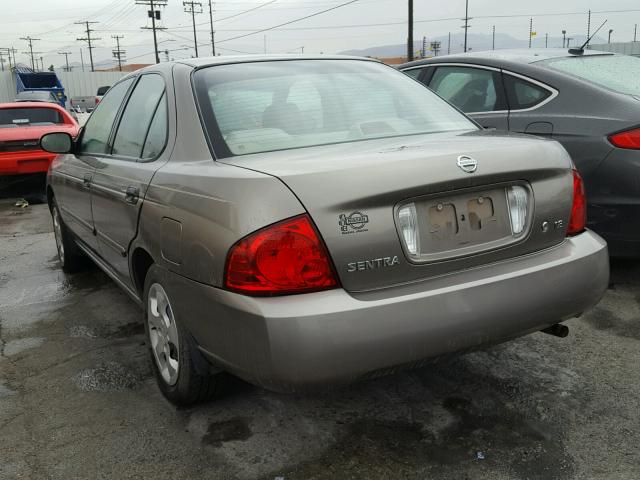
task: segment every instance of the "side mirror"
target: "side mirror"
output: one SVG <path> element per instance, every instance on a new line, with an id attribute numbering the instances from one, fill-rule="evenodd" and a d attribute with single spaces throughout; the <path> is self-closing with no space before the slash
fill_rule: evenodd
<path id="1" fill-rule="evenodd" d="M 52 153 L 63 154 L 72 152 L 73 142 L 72 137 L 68 133 L 60 132 L 46 134 L 40 138 L 40 146 L 42 150 Z"/>

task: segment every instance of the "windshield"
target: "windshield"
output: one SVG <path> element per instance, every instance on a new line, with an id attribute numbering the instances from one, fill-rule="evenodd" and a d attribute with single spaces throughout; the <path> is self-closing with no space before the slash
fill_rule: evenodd
<path id="1" fill-rule="evenodd" d="M 64 123 L 62 116 L 57 110 L 49 108 L 6 108 L 0 110 L 0 128 L 22 127 L 29 126 L 39 126 L 56 124 L 60 124 Z"/>
<path id="2" fill-rule="evenodd" d="M 478 128 L 463 115 L 426 88 L 395 70 L 374 62 L 347 60 L 298 60 L 292 61 L 259 62 L 208 67 L 195 73 L 196 88 L 206 127 L 212 139 L 222 139 L 227 152 L 216 152 L 220 157 L 378 138 L 449 131 L 472 130 Z"/>
<path id="3" fill-rule="evenodd" d="M 640 59 L 635 57 L 620 55 L 590 55 L 584 56 L 564 57 L 545 60 L 536 63 L 541 64 L 553 69 L 579 77 L 617 92 L 634 95 L 640 95 Z"/>

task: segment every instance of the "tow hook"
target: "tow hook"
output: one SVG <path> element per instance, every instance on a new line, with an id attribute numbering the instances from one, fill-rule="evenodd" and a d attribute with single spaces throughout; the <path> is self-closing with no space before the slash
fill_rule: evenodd
<path id="1" fill-rule="evenodd" d="M 569 332 L 569 328 L 562 324 L 558 323 L 541 330 L 541 332 L 552 335 L 557 337 L 564 338 L 568 336 Z"/>

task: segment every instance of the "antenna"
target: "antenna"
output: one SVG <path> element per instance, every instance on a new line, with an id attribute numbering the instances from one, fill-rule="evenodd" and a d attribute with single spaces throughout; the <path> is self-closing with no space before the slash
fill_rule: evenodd
<path id="1" fill-rule="evenodd" d="M 605 20 L 592 35 L 588 37 L 586 41 L 578 48 L 573 48 L 568 50 L 570 54 L 581 55 L 584 53 L 584 49 L 585 47 L 607 22 L 607 20 Z"/>

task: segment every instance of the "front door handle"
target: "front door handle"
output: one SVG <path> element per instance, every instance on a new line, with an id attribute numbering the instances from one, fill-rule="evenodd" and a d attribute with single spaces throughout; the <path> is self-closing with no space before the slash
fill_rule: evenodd
<path id="1" fill-rule="evenodd" d="M 126 202 L 134 205 L 138 202 L 139 196 L 139 188 L 134 186 L 129 186 L 126 188 L 125 195 L 125 200 Z"/>
<path id="2" fill-rule="evenodd" d="M 85 188 L 90 188 L 92 180 L 92 175 L 90 174 L 85 174 L 83 178 L 83 184 Z"/>

